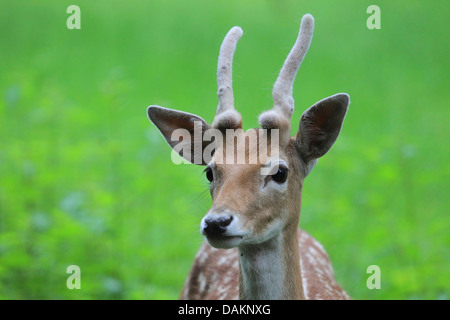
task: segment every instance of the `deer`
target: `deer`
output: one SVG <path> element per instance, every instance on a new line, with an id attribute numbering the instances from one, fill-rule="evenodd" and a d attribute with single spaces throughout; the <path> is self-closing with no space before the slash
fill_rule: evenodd
<path id="1" fill-rule="evenodd" d="M 298 37 L 284 63 L 273 88 L 273 107 L 259 115 L 258 121 L 261 127 L 243 131 L 242 126 L 242 116 L 235 110 L 232 83 L 232 62 L 236 46 L 243 33 L 240 27 L 235 26 L 226 35 L 220 48 L 217 70 L 218 104 L 215 117 L 211 125 L 198 115 L 154 105 L 149 106 L 147 110 L 148 118 L 158 129 L 168 144 L 183 158 L 190 162 L 204 166 L 212 200 L 212 205 L 200 222 L 200 231 L 205 239 L 194 259 L 194 263 L 180 295 L 180 299 L 196 300 L 261 299 L 350 299 L 349 295 L 340 286 L 335 279 L 332 264 L 323 246 L 307 232 L 299 228 L 303 182 L 321 157 L 329 151 L 340 133 L 350 102 L 350 96 L 345 93 L 335 94 L 319 101 L 302 113 L 296 135 L 291 138 L 291 119 L 294 110 L 293 85 L 299 68 L 310 46 L 314 28 L 314 18 L 309 14 L 302 16 Z M 218 130 L 224 137 L 215 139 L 214 150 L 209 158 L 199 155 L 208 145 L 193 136 L 196 130 L 204 133 L 208 130 Z M 225 159 L 229 150 L 240 150 L 248 161 L 239 164 Z M 187 141 L 176 139 L 176 132 L 180 128 L 193 138 Z M 257 136 L 256 147 L 250 147 L 249 139 Z M 231 133 L 235 134 L 233 138 L 223 142 Z"/>

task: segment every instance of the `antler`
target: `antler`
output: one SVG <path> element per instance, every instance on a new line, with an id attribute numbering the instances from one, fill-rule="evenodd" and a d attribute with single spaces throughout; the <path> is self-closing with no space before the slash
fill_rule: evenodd
<path id="1" fill-rule="evenodd" d="M 307 52 L 312 39 L 314 24 L 314 18 L 309 14 L 305 14 L 302 19 L 299 32 L 298 37 L 282 68 L 273 88 L 273 96 L 274 104 L 273 109 L 265 112 L 260 116 L 259 121 L 261 126 L 266 129 L 279 128 L 282 126 L 288 126 L 290 130 L 290 119 L 294 110 L 294 100 L 292 96 L 293 88 L 293 84 L 298 70 Z"/>
<path id="2" fill-rule="evenodd" d="M 213 127 L 218 128 L 232 128 L 236 129 L 242 127 L 242 120 L 240 114 L 234 109 L 234 99 L 232 87 L 232 62 L 237 43 L 243 33 L 242 29 L 239 27 L 233 27 L 226 35 L 221 46 L 219 55 L 217 71 L 218 98 L 219 102 L 217 109 L 215 118 L 213 123 Z"/>

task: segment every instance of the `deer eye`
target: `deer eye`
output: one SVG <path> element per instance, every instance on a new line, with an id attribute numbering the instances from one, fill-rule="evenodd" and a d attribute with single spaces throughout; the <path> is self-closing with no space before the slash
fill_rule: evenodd
<path id="1" fill-rule="evenodd" d="M 271 175 L 272 180 L 278 183 L 279 184 L 284 183 L 287 179 L 289 169 L 283 166 L 279 166 L 278 170 L 275 174 Z"/>
<path id="2" fill-rule="evenodd" d="M 209 182 L 212 182 L 213 180 L 213 173 L 211 168 L 209 167 L 207 167 L 204 171 L 206 174 L 206 176 Z"/>

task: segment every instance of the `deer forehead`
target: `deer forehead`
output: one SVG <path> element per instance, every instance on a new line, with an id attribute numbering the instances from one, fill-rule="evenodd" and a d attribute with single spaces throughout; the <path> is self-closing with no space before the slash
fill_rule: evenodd
<path id="1" fill-rule="evenodd" d="M 237 168 L 236 164 L 245 166 L 238 166 L 244 170 L 251 168 L 263 167 L 282 159 L 286 162 L 286 158 L 285 153 L 280 146 L 277 135 L 273 140 L 268 133 L 260 129 L 250 129 L 246 131 L 240 130 L 232 130 L 232 134 L 228 132 L 224 137 L 220 145 L 218 145 L 210 163 L 218 167 L 227 168 Z"/>
<path id="2" fill-rule="evenodd" d="M 257 208 L 262 211 L 264 205 L 270 205 L 271 201 L 275 200 L 279 201 L 280 192 L 287 192 L 287 184 L 279 185 L 266 181 L 267 176 L 276 173 L 278 166 L 291 167 L 294 169 L 295 165 L 290 165 L 291 161 L 288 155 L 288 149 L 285 150 L 271 147 L 270 141 L 266 144 L 260 141 L 257 147 L 251 145 L 251 140 L 245 138 L 252 138 L 259 129 L 251 129 L 246 132 L 241 132 L 232 143 L 225 144 L 217 149 L 208 165 L 214 170 L 214 182 L 212 192 L 214 208 L 226 208 L 238 212 L 246 212 L 248 208 Z M 244 156 L 244 163 L 237 163 L 236 152 L 243 152 Z M 227 156 L 231 149 L 235 154 L 235 158 L 231 157 L 232 161 L 227 161 Z"/>

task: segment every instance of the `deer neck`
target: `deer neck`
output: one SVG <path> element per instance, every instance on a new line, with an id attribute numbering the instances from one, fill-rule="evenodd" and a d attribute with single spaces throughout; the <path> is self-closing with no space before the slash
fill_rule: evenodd
<path id="1" fill-rule="evenodd" d="M 263 243 L 254 245 L 239 246 L 240 276 L 239 294 L 241 299 L 304 299 L 299 257 L 298 236 L 297 238 L 298 226 L 298 222 L 286 227 L 282 233 Z"/>

